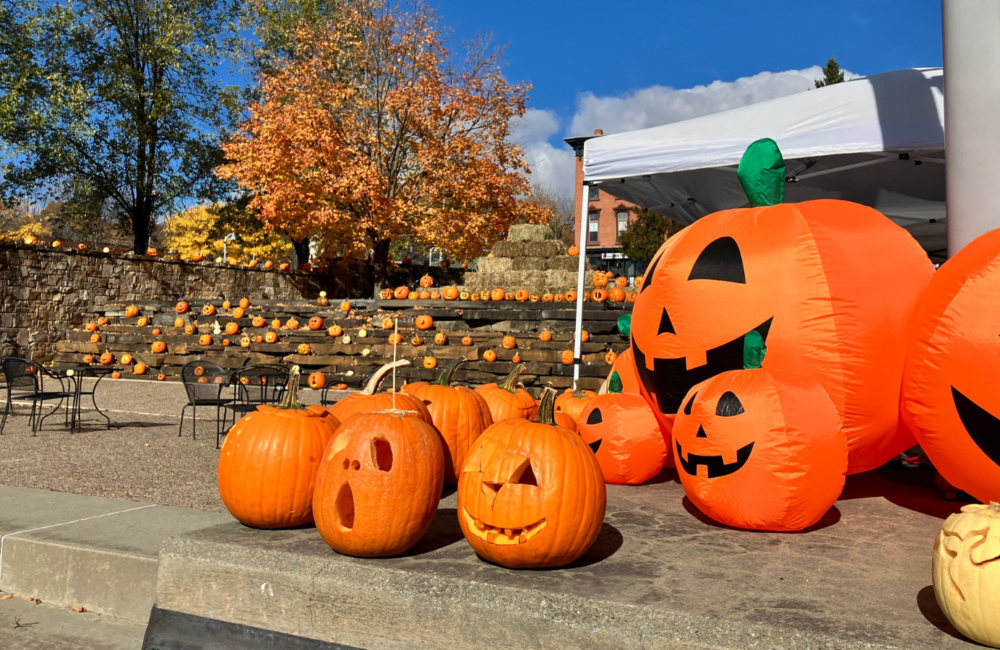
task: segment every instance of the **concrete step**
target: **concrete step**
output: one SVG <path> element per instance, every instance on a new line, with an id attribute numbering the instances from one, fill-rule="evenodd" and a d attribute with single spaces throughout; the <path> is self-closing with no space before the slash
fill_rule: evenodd
<path id="1" fill-rule="evenodd" d="M 139 622 L 147 621 L 154 599 L 158 554 L 161 545 L 168 537 L 232 521 L 229 515 L 195 510 L 23 488 L 0 487 L 0 590 L 22 597 L 34 597 L 61 607 L 83 606 L 88 610 Z"/>

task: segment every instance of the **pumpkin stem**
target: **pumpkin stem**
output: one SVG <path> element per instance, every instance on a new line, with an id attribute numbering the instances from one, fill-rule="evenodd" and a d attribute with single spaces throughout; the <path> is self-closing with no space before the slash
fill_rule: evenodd
<path id="1" fill-rule="evenodd" d="M 617 371 L 613 371 L 613 372 L 608 383 L 608 392 L 613 393 L 623 393 L 623 384 L 619 375 Z"/>
<path id="2" fill-rule="evenodd" d="M 410 365 L 410 360 L 406 359 L 399 360 L 382 366 L 376 371 L 360 394 L 365 395 L 372 395 L 376 393 L 385 377 L 396 368 Z"/>
<path id="3" fill-rule="evenodd" d="M 452 380 L 452 376 L 455 370 L 463 363 L 468 360 L 463 356 L 459 356 L 444 369 L 439 376 L 438 385 L 448 387 Z"/>
<path id="4" fill-rule="evenodd" d="M 543 390 L 538 411 L 536 422 L 552 426 L 557 425 L 554 418 L 555 406 L 556 392 L 552 387 L 548 387 Z"/>
<path id="5" fill-rule="evenodd" d="M 785 187 L 785 163 L 777 145 L 770 137 L 754 141 L 746 150 L 741 159 L 737 172 L 739 181 L 752 207 L 773 206 L 783 202 Z"/>
<path id="6" fill-rule="evenodd" d="M 289 374 L 289 379 L 286 393 L 281 403 L 277 408 L 285 409 L 304 410 L 305 407 L 298 401 L 298 395 L 301 373 L 299 365 L 294 365 Z"/>
<path id="7" fill-rule="evenodd" d="M 757 369 L 762 367 L 762 363 L 767 351 L 763 338 L 757 330 L 752 330 L 744 336 L 744 348 L 743 352 L 745 369 Z"/>
<path id="8" fill-rule="evenodd" d="M 526 364 L 519 364 L 504 380 L 498 387 L 511 393 L 516 393 L 516 387 L 515 387 L 518 377 L 526 371 Z"/>
<path id="9" fill-rule="evenodd" d="M 625 339 L 630 339 L 630 333 L 632 314 L 624 314 L 617 319 L 617 324 L 620 336 Z"/>

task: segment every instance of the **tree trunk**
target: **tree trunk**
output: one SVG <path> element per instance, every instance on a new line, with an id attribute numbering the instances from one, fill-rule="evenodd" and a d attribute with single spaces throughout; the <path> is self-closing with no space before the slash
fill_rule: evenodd
<path id="1" fill-rule="evenodd" d="M 295 257 L 295 267 L 296 269 L 309 262 L 310 256 L 310 240 L 308 236 L 299 241 L 292 240 Z"/>
<path id="2" fill-rule="evenodd" d="M 147 210 L 140 207 L 139 214 L 133 215 L 132 220 L 132 226 L 134 242 L 133 245 L 133 250 L 136 255 L 143 255 L 149 246 L 150 234 L 150 217 Z"/>
<path id="3" fill-rule="evenodd" d="M 372 256 L 374 271 L 374 297 L 378 298 L 381 290 L 388 286 L 389 280 L 388 274 L 389 268 L 389 253 L 391 240 L 387 239 L 373 241 L 373 256 Z"/>

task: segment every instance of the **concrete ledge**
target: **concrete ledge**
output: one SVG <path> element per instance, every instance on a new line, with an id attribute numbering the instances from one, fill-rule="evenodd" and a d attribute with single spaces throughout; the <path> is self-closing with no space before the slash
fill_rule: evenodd
<path id="1" fill-rule="evenodd" d="M 165 610 L 373 650 L 439 648 L 480 650 L 484 647 L 612 649 L 625 648 L 874 648 L 945 649 L 969 647 L 947 630 L 928 599 L 930 549 L 943 511 L 953 509 L 930 488 L 905 484 L 917 475 L 897 476 L 885 471 L 850 479 L 845 497 L 815 529 L 795 536 L 737 531 L 716 526 L 688 510 L 676 479 L 667 474 L 662 483 L 634 488 L 610 487 L 606 524 L 595 547 L 571 567 L 552 571 L 511 571 L 480 561 L 460 536 L 453 495 L 444 500 L 427 537 L 406 556 L 377 560 L 352 559 L 332 552 L 313 529 L 257 531 L 233 523 L 200 530 L 167 540 L 161 550 L 156 603 Z M 911 499 L 901 508 L 899 493 Z"/>

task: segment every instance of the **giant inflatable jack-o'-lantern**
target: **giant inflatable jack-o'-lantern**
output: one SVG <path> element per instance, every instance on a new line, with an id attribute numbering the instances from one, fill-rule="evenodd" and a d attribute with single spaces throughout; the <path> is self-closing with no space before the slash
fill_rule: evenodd
<path id="1" fill-rule="evenodd" d="M 938 270 L 918 303 L 909 337 L 901 400 L 902 419 L 914 434 L 935 467 L 948 482 L 986 503 L 1000 500 L 1000 392 L 997 385 L 1000 374 L 1000 230 L 993 230 L 970 243 Z"/>
<path id="2" fill-rule="evenodd" d="M 769 349 L 766 368 L 793 371 L 820 382 L 839 411 L 850 450 L 850 473 L 873 469 L 912 444 L 912 436 L 898 424 L 898 396 L 904 356 L 904 334 L 911 309 L 934 271 L 925 253 L 907 232 L 871 208 L 843 201 L 820 200 L 794 204 L 775 203 L 783 196 L 784 163 L 774 142 L 766 139 L 750 146 L 738 170 L 752 207 L 719 212 L 703 218 L 667 240 L 648 269 L 633 311 L 631 343 L 635 364 L 645 395 L 654 406 L 666 431 L 690 388 L 725 371 L 742 369 L 743 338 L 754 330 L 763 337 Z"/>

